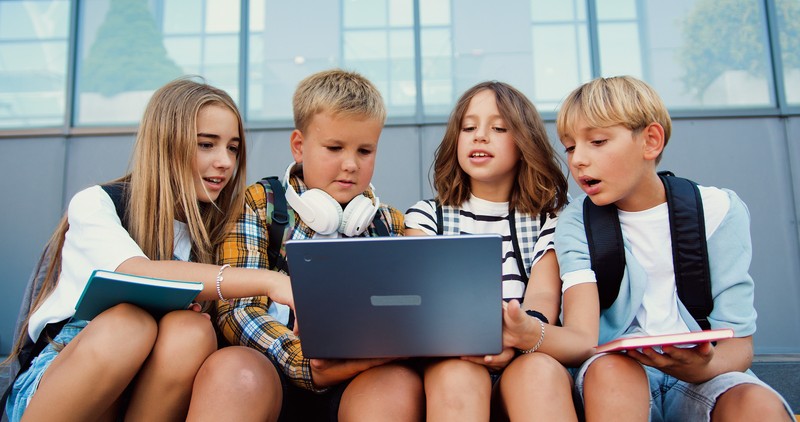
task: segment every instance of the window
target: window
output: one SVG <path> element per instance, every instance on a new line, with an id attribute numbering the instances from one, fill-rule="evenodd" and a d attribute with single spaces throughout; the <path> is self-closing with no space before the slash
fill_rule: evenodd
<path id="1" fill-rule="evenodd" d="M 783 67 L 783 77 L 784 91 L 786 95 L 787 104 L 796 106 L 800 105 L 800 0 L 776 0 L 776 11 L 777 25 L 779 37 L 781 59 Z"/>
<path id="2" fill-rule="evenodd" d="M 69 1 L 4 1 L 0 2 L 0 129 L 18 129 L 63 126 L 65 117 L 67 74 Z"/>
<path id="3" fill-rule="evenodd" d="M 75 126 L 98 125 L 131 125 L 137 123 L 153 91 L 167 82 L 183 75 L 201 75 L 210 83 L 225 90 L 237 101 L 239 76 L 238 65 L 240 8 L 239 3 L 220 0 L 189 1 L 185 0 L 87 0 L 81 2 L 77 75 L 77 90 L 74 122 Z"/>

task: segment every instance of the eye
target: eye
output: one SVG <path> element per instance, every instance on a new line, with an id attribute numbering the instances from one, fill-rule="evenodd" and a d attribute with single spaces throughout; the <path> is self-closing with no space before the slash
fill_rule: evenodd
<path id="1" fill-rule="evenodd" d="M 471 132 L 475 130 L 475 127 L 473 126 L 467 126 L 462 128 L 462 132 Z"/>
<path id="2" fill-rule="evenodd" d="M 507 129 L 503 127 L 493 127 L 493 129 L 495 132 L 502 133 L 506 133 L 507 131 Z"/>
<path id="3" fill-rule="evenodd" d="M 607 141 L 607 139 L 602 139 L 600 140 L 593 140 L 592 139 L 591 144 L 595 146 L 600 146 L 606 143 Z"/>
<path id="4" fill-rule="evenodd" d="M 227 148 L 232 154 L 238 156 L 240 147 L 238 146 L 240 145 L 229 145 Z"/>
<path id="5" fill-rule="evenodd" d="M 575 146 L 567 146 L 565 149 L 565 153 L 569 154 L 573 152 L 574 152 Z"/>
<path id="6" fill-rule="evenodd" d="M 212 142 L 202 141 L 198 141 L 198 148 L 206 150 L 211 149 L 215 146 L 214 145 Z"/>
<path id="7" fill-rule="evenodd" d="M 365 148 L 361 148 L 357 151 L 362 155 L 369 155 L 373 153 L 373 150 Z"/>
<path id="8" fill-rule="evenodd" d="M 342 148 L 341 146 L 327 146 L 326 149 L 332 152 L 337 152 L 343 149 Z"/>

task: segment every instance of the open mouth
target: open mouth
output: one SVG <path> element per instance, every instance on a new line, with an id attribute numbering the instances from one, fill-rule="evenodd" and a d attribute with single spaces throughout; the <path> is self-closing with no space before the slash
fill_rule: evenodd
<path id="1" fill-rule="evenodd" d="M 589 186 L 593 186 L 599 183 L 600 181 L 596 179 L 588 179 L 590 180 L 586 180 L 584 183 Z"/>
<path id="2" fill-rule="evenodd" d="M 487 153 L 483 152 L 472 152 L 474 153 L 470 154 L 470 158 L 480 158 L 491 157 L 491 155 Z"/>

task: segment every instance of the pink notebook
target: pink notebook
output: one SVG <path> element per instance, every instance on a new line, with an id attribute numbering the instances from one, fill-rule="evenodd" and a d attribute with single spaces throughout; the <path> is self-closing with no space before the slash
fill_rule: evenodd
<path id="1" fill-rule="evenodd" d="M 734 333 L 732 329 L 727 328 L 723 329 L 719 329 L 664 335 L 622 338 L 597 346 L 596 353 L 609 352 L 647 347 L 668 345 L 691 344 L 695 344 L 720 340 L 734 337 Z"/>

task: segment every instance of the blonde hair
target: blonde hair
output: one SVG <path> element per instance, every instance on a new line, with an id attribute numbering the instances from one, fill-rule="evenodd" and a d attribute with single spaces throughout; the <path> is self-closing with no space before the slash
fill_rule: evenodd
<path id="1" fill-rule="evenodd" d="M 513 87 L 503 82 L 487 81 L 478 84 L 467 90 L 458 101 L 449 118 L 445 134 L 435 154 L 434 165 L 434 188 L 439 202 L 444 205 L 459 206 L 470 197 L 470 178 L 458 164 L 457 146 L 463 118 L 473 97 L 486 89 L 494 92 L 498 109 L 508 128 L 520 153 L 520 162 L 517 169 L 517 180 L 513 186 L 508 208 L 531 214 L 554 213 L 567 204 L 567 182 L 559 164 L 559 159 L 548 138 L 544 123 L 535 107 L 526 96 Z"/>
<path id="2" fill-rule="evenodd" d="M 315 115 L 324 112 L 331 112 L 334 116 L 361 117 L 377 120 L 383 123 L 386 118 L 386 111 L 381 94 L 378 90 L 368 79 L 356 72 L 339 69 L 330 69 L 313 74 L 300 81 L 293 97 L 293 111 L 295 128 L 302 132 L 306 130 L 312 119 Z"/>
<path id="3" fill-rule="evenodd" d="M 186 222 L 192 239 L 192 260 L 198 262 L 215 264 L 215 248 L 222 243 L 229 227 L 240 217 L 244 203 L 246 150 L 242 120 L 237 107 L 227 93 L 204 83 L 183 78 L 168 83 L 153 94 L 142 117 L 135 143 L 129 174 L 112 182 L 126 182 L 129 186 L 123 191 L 127 198 L 124 219 L 129 233 L 149 259 L 156 260 L 171 260 L 173 256 L 173 222 L 177 217 Z M 232 178 L 222 191 L 214 204 L 199 204 L 194 186 L 195 160 L 197 148 L 197 116 L 200 109 L 208 105 L 222 106 L 232 111 L 237 117 L 241 141 L 235 170 Z M 9 360 L 15 359 L 25 341 L 30 314 L 37 309 L 54 289 L 60 276 L 63 244 L 69 225 L 65 215 L 45 247 L 42 258 L 50 261 L 46 268 L 37 268 L 36 278 L 45 270 L 44 280 L 40 291 L 32 301 L 31 308 Z"/>
<path id="4" fill-rule="evenodd" d="M 557 116 L 557 127 L 558 137 L 563 138 L 573 132 L 578 120 L 583 119 L 588 126 L 598 128 L 620 125 L 636 133 L 653 123 L 659 123 L 664 129 L 664 145 L 666 146 L 671 134 L 671 119 L 667 109 L 657 92 L 649 84 L 630 76 L 618 76 L 606 78 L 597 78 L 581 86 L 568 95 L 562 104 Z M 661 154 L 656 158 L 656 164 L 661 160 Z"/>

